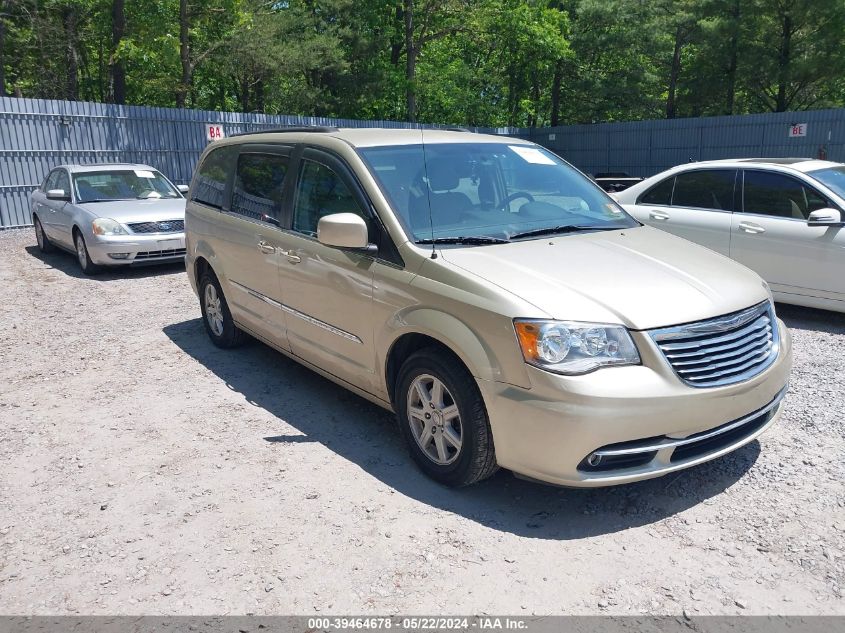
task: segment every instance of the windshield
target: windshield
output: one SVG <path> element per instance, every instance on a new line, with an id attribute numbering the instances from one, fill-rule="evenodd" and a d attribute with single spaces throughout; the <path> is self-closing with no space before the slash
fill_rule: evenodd
<path id="1" fill-rule="evenodd" d="M 151 170 L 134 169 L 130 170 L 82 172 L 73 175 L 73 180 L 78 202 L 82 203 L 100 201 L 164 198 L 181 198 L 180 194 L 161 173 Z"/>
<path id="2" fill-rule="evenodd" d="M 841 166 L 808 172 L 808 175 L 814 178 L 822 183 L 841 197 L 845 198 L 845 166 Z"/>
<path id="3" fill-rule="evenodd" d="M 461 242 L 460 238 L 471 238 L 463 243 L 493 243 L 514 239 L 524 239 L 582 230 L 604 230 L 628 228 L 639 225 L 596 185 L 555 155 L 537 146 L 500 143 L 432 143 L 428 144 L 362 148 L 358 150 L 375 176 L 409 234 L 418 242 Z"/>

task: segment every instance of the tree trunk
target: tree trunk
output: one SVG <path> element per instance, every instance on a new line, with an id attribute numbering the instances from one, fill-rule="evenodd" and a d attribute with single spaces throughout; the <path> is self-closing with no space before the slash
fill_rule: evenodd
<path id="1" fill-rule="evenodd" d="M 785 112 L 788 106 L 786 93 L 789 81 L 790 73 L 792 25 L 792 21 L 791 17 L 788 13 L 782 15 L 782 28 L 781 39 L 778 58 L 778 90 L 776 106 L 775 112 Z"/>
<path id="2" fill-rule="evenodd" d="M 254 95 L 254 105 L 255 109 L 263 113 L 265 110 L 265 96 L 264 83 L 262 79 L 257 80 L 253 93 Z"/>
<path id="3" fill-rule="evenodd" d="M 551 99 L 551 104 L 550 125 L 554 127 L 559 125 L 560 107 L 560 102 L 562 86 L 563 72 L 563 63 L 559 61 L 556 65 L 552 82 Z"/>
<path id="4" fill-rule="evenodd" d="M 6 18 L 7 2 L 4 0 L 0 2 L 0 96 L 7 96 L 5 73 L 5 61 L 4 57 L 5 41 Z"/>
<path id="5" fill-rule="evenodd" d="M 179 29 L 180 27 L 180 47 L 181 79 L 176 92 L 176 104 L 177 108 L 185 108 L 187 96 L 192 76 L 192 66 L 190 58 L 189 28 L 190 24 L 188 5 L 188 0 L 180 0 Z"/>
<path id="6" fill-rule="evenodd" d="M 250 98 L 250 88 L 248 79 L 245 75 L 240 78 L 240 107 L 242 112 L 249 112 Z"/>
<path id="7" fill-rule="evenodd" d="M 682 27 L 678 26 L 676 30 L 673 57 L 670 71 L 667 102 L 666 105 L 666 119 L 672 119 L 676 117 L 676 91 L 678 78 L 680 71 L 680 57 L 682 45 Z"/>
<path id="8" fill-rule="evenodd" d="M 414 39 L 414 5 L 413 0 L 404 0 L 405 36 L 406 62 L 406 107 L 407 117 L 410 122 L 415 122 L 417 112 L 415 79 L 416 75 L 417 48 Z"/>
<path id="9" fill-rule="evenodd" d="M 529 127 L 532 128 L 540 125 L 539 115 L 540 105 L 540 94 L 539 77 L 535 68 L 530 75 L 532 75 L 531 80 L 532 81 L 531 94 L 533 106 L 533 111 L 529 118 Z"/>
<path id="10" fill-rule="evenodd" d="M 726 114 L 730 115 L 734 113 L 735 103 L 736 81 L 738 62 L 738 50 L 740 19 L 740 0 L 735 0 L 730 13 L 731 23 L 731 33 L 728 44 L 728 52 L 729 58 L 727 70 L 727 89 Z"/>
<path id="11" fill-rule="evenodd" d="M 65 45 L 66 80 L 65 85 L 65 99 L 75 101 L 79 99 L 79 62 L 77 46 L 78 35 L 77 31 L 78 25 L 78 19 L 76 7 L 66 7 L 63 12 L 63 21 Z"/>
<path id="12" fill-rule="evenodd" d="M 113 0 L 112 5 L 112 48 L 109 63 L 109 88 L 108 101 L 117 104 L 125 104 L 126 96 L 126 75 L 123 61 L 119 59 L 118 50 L 121 41 L 125 33 L 126 25 L 124 7 L 124 0 Z"/>
<path id="13" fill-rule="evenodd" d="M 401 60 L 401 55 L 404 49 L 404 12 L 401 5 L 396 5 L 393 34 L 391 40 L 391 65 L 398 66 Z"/>

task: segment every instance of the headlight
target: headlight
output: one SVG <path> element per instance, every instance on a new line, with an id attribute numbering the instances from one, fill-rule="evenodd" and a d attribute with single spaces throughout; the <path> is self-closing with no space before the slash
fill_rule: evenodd
<path id="1" fill-rule="evenodd" d="M 128 233 L 122 226 L 122 225 L 113 219 L 103 218 L 97 218 L 92 223 L 92 230 L 95 235 L 127 235 Z"/>
<path id="2" fill-rule="evenodd" d="M 514 323 L 517 336 L 524 358 L 528 363 L 549 371 L 569 375 L 586 373 L 603 366 L 640 364 L 640 359 L 636 347 L 627 330 L 623 326 L 564 321 L 524 320 L 516 319 Z"/>

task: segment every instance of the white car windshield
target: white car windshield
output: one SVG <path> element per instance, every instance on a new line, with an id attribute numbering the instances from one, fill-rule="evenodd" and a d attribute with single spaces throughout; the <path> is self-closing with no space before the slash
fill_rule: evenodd
<path id="1" fill-rule="evenodd" d="M 638 226 L 637 222 L 593 182 L 553 154 L 538 146 L 502 143 L 430 143 L 426 144 L 361 148 L 359 153 L 367 163 L 409 234 L 420 244 L 429 242 L 480 244 L 532 238 L 579 231 L 614 230 Z"/>
<path id="2" fill-rule="evenodd" d="M 841 197 L 845 198 L 845 166 L 841 166 L 826 169 L 810 171 L 808 175 L 821 182 L 836 193 Z"/>
<path id="3" fill-rule="evenodd" d="M 82 172 L 73 175 L 73 182 L 78 202 L 83 203 L 119 200 L 152 199 L 157 198 L 178 198 L 182 196 L 161 173 L 151 170 L 134 169 L 130 170 L 117 170 Z"/>

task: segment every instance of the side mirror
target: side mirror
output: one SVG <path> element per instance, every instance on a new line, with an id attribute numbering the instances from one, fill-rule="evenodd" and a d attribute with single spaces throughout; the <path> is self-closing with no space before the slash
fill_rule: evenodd
<path id="1" fill-rule="evenodd" d="M 368 240 L 368 229 L 364 220 L 359 216 L 353 213 L 338 213 L 325 216 L 319 220 L 317 230 L 317 238 L 320 243 L 333 247 L 365 250 L 369 252 L 375 250 L 375 246 L 370 244 Z"/>
<path id="2" fill-rule="evenodd" d="M 65 190 L 61 189 L 54 189 L 46 191 L 46 195 L 47 199 L 51 200 L 70 201 L 70 195 Z"/>
<path id="3" fill-rule="evenodd" d="M 831 208 L 823 208 L 811 212 L 806 223 L 810 226 L 839 225 L 842 224 L 842 215 L 839 210 Z"/>
<path id="4" fill-rule="evenodd" d="M 184 194 L 188 193 L 189 189 L 189 185 L 180 184 L 178 186 L 177 184 L 177 189 L 180 193 Z"/>

